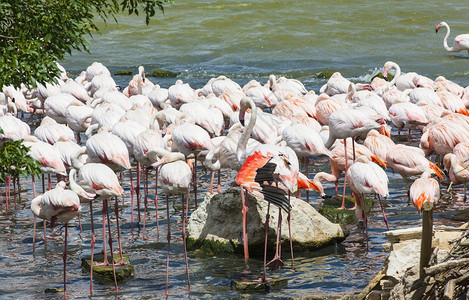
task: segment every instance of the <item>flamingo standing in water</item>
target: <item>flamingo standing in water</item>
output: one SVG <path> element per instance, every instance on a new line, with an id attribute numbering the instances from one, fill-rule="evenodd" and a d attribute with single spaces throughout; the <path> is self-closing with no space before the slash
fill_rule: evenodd
<path id="1" fill-rule="evenodd" d="M 74 168 L 70 170 L 69 179 L 70 177 L 70 185 L 73 191 L 74 191 L 83 198 L 89 200 L 90 208 L 92 236 L 91 243 L 91 261 L 90 284 L 90 293 L 92 293 L 92 285 L 94 260 L 95 237 L 94 233 L 92 200 L 103 200 L 103 207 L 102 211 L 103 219 L 103 250 L 104 258 L 103 265 L 110 265 L 107 258 L 105 234 L 106 216 L 108 223 L 109 241 L 115 284 L 115 289 L 117 292 L 117 282 L 115 272 L 115 264 L 113 256 L 112 241 L 110 227 L 110 221 L 108 207 L 108 199 L 115 196 L 115 209 L 120 256 L 121 260 L 118 264 L 124 263 L 122 255 L 122 248 L 120 238 L 118 210 L 117 197 L 123 194 L 123 190 L 116 175 L 112 169 L 105 165 L 100 163 L 89 163 L 83 164 L 75 155 L 72 159 L 72 164 Z"/>
<path id="2" fill-rule="evenodd" d="M 449 48 L 447 40 L 450 34 L 450 29 L 449 25 L 445 22 L 440 22 L 436 27 L 435 29 L 436 33 L 438 32 L 441 27 L 445 27 L 447 30 L 447 32 L 445 36 L 443 41 L 443 45 L 446 50 L 450 52 L 468 51 L 468 55 L 469 53 L 469 34 L 463 34 L 456 36 L 453 42 L 453 46 Z"/>
<path id="3" fill-rule="evenodd" d="M 42 195 L 34 198 L 31 202 L 31 209 L 35 217 L 50 221 L 50 227 L 53 228 L 57 222 L 65 223 L 64 243 L 63 266 L 64 299 L 67 299 L 66 288 L 66 271 L 67 249 L 68 223 L 71 219 L 78 215 L 81 210 L 79 197 L 73 191 L 65 189 L 66 185 L 65 182 L 61 181 L 57 185 L 55 189 L 46 192 Z M 36 223 L 34 223 L 34 230 L 35 232 Z"/>
<path id="4" fill-rule="evenodd" d="M 387 229 L 389 230 L 388 222 L 380 197 L 389 197 L 388 182 L 388 178 L 384 170 L 374 163 L 369 160 L 366 156 L 359 156 L 353 163 L 347 171 L 346 177 L 347 176 L 351 190 L 353 191 L 356 199 L 355 208 L 357 219 L 360 220 L 364 219 L 365 224 L 365 228 L 367 231 L 367 223 L 366 210 L 364 200 L 364 194 L 376 193 L 378 196 Z"/>
<path id="5" fill-rule="evenodd" d="M 437 203 L 440 197 L 440 188 L 437 180 L 433 179 L 430 172 L 426 171 L 427 172 L 422 173 L 421 177 L 415 180 L 411 186 L 409 192 L 410 198 L 415 206 L 417 207 L 420 213 L 423 203 L 428 201 L 433 203 Z"/>
<path id="6" fill-rule="evenodd" d="M 348 169 L 348 154 L 346 140 L 348 137 L 352 137 L 353 155 L 353 159 L 355 159 L 355 147 L 354 138 L 365 135 L 372 129 L 380 130 L 384 122 L 383 117 L 377 114 L 376 115 L 366 114 L 351 108 L 345 108 L 334 112 L 328 117 L 329 129 L 329 137 L 325 145 L 326 148 L 330 148 L 334 143 L 336 139 L 344 139 L 345 165 L 345 173 Z M 346 182 L 344 184 L 343 203 L 345 198 L 345 188 Z M 345 182 L 347 178 L 345 177 Z"/>
<path id="7" fill-rule="evenodd" d="M 249 257 L 248 246 L 247 225 L 246 218 L 248 209 L 245 197 L 244 189 L 254 196 L 262 198 L 269 202 L 266 220 L 269 220 L 269 215 L 270 203 L 279 207 L 279 214 L 277 236 L 277 247 L 275 257 L 268 264 L 264 264 L 264 273 L 261 281 L 266 281 L 265 269 L 266 265 L 274 267 L 284 265 L 280 258 L 280 240 L 281 210 L 287 211 L 288 217 L 289 231 L 290 229 L 290 211 L 291 207 L 289 199 L 286 195 L 286 189 L 291 193 L 296 191 L 298 187 L 306 187 L 319 191 L 319 189 L 313 182 L 304 176 L 299 176 L 299 166 L 298 159 L 295 153 L 291 148 L 267 144 L 263 144 L 256 148 L 250 154 L 246 150 L 247 143 L 256 121 L 257 115 L 254 102 L 248 97 L 243 97 L 240 102 L 239 120 L 244 126 L 244 114 L 249 107 L 252 112 L 248 125 L 245 129 L 238 143 L 237 154 L 238 161 L 243 163 L 237 175 L 235 181 L 241 188 L 243 223 L 243 238 L 245 262 Z M 277 186 L 271 186 L 273 182 L 282 184 L 283 189 Z M 266 221 L 266 244 L 267 242 L 267 236 L 268 222 Z M 290 246 L 292 250 L 291 230 L 290 232 Z M 264 251 L 264 262 L 266 261 L 266 248 Z M 292 263 L 293 261 L 293 251 L 292 254 Z"/>
<path id="8" fill-rule="evenodd" d="M 467 197 L 466 194 L 466 184 L 469 183 L 469 170 L 464 166 L 462 161 L 453 153 L 449 153 L 444 156 L 443 162 L 445 167 L 448 171 L 450 180 L 451 180 L 451 184 L 464 184 L 464 195 L 463 202 L 466 202 Z M 467 157 L 464 158 L 467 160 Z"/>
<path id="9" fill-rule="evenodd" d="M 182 198 L 182 234 L 184 249 L 188 287 L 189 292 L 191 291 L 188 264 L 186 241 L 185 220 L 187 216 L 187 212 L 189 203 L 189 188 L 192 178 L 192 171 L 189 165 L 185 161 L 185 155 L 178 152 L 171 152 L 167 151 L 162 148 L 155 148 L 148 151 L 148 157 L 152 160 L 156 160 L 156 157 L 163 156 L 158 161 L 152 164 L 154 168 L 159 169 L 159 174 L 158 179 L 166 196 L 167 212 L 167 243 L 168 241 L 167 252 L 166 279 L 166 287 L 165 294 L 168 295 L 169 269 L 169 256 L 171 235 L 170 226 L 169 203 L 169 195 L 183 195 L 187 193 L 186 203 L 184 206 L 184 198 Z"/>

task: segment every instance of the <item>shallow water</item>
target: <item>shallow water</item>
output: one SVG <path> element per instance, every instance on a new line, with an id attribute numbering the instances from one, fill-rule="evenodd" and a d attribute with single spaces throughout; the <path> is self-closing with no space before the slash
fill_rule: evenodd
<path id="1" fill-rule="evenodd" d="M 435 34 L 434 29 L 442 18 L 452 26 L 451 40 L 457 34 L 468 32 L 467 20 L 468 8 L 465 1 L 447 1 L 443 4 L 411 1 L 260 1 L 179 1 L 146 27 L 141 17 L 119 17 L 119 24 L 102 25 L 102 34 L 95 34 L 90 45 L 91 54 L 76 52 L 61 63 L 71 74 L 78 74 L 94 61 L 102 62 L 113 72 L 120 70 L 136 71 L 143 64 L 148 72 L 160 68 L 178 72 L 178 78 L 149 78 L 166 89 L 179 78 L 199 89 L 212 77 L 224 74 L 241 84 L 253 79 L 265 82 L 271 73 L 301 80 L 307 88 L 317 92 L 326 79 L 318 78 L 317 73 L 326 70 L 338 71 L 353 81 L 367 82 L 389 59 L 398 63 L 404 72 L 415 71 L 431 78 L 442 75 L 464 86 L 468 85 L 467 53 L 447 53 L 441 46 L 445 31 Z M 385 227 L 379 206 L 376 202 L 369 221 L 368 249 L 363 230 L 349 225 L 351 234 L 344 242 L 318 251 L 295 254 L 295 270 L 291 270 L 288 254 L 284 255 L 286 265 L 283 269 L 270 272 L 268 276 L 288 278 L 288 285 L 267 293 L 242 293 L 231 289 L 231 280 L 240 278 L 244 265 L 240 255 L 208 256 L 189 253 L 192 293 L 187 293 L 183 259 L 179 213 L 171 209 L 172 237 L 171 252 L 170 298 L 286 298 L 308 296 L 323 298 L 336 298 L 346 294 L 358 293 L 380 269 L 387 255 L 380 247 L 386 240 L 382 234 Z M 32 253 L 32 217 L 28 203 L 32 198 L 30 179 L 21 183 L 24 190 L 16 207 L 6 212 L 3 197 L 0 211 L 0 261 L 4 268 L 1 277 L 0 298 L 62 299 L 62 294 L 44 294 L 45 288 L 62 288 L 62 238 L 47 241 L 47 249 L 41 240 Z M 125 180 L 126 198 L 121 208 L 123 244 L 135 267 L 135 276 L 119 286 L 119 293 L 113 293 L 113 285 L 95 282 L 93 299 L 154 298 L 164 296 L 166 247 L 165 236 L 166 224 L 164 196 L 159 194 L 160 238 L 156 240 L 155 207 L 150 203 L 146 228 L 150 240 L 144 241 L 136 223 L 130 224 L 129 183 Z M 67 268 L 69 298 L 89 298 L 89 275 L 81 270 L 81 258 L 90 254 L 90 226 L 88 208 L 84 207 L 82 218 L 84 232 L 80 233 L 76 219 L 69 229 L 69 253 Z M 390 193 L 386 209 L 391 229 L 420 225 L 420 216 L 414 207 L 407 205 L 405 184 L 401 178 L 388 170 Z M 448 195 L 442 186 L 443 203 L 435 215 L 435 224 L 459 224 L 441 217 L 461 208 L 461 187 Z M 262 271 L 262 258 L 252 258 L 249 265 L 256 275 Z M 317 160 L 313 173 L 330 168 L 324 160 Z M 116 82 L 124 87 L 129 82 L 130 76 L 115 76 Z M 206 173 L 199 188 L 202 192 L 207 190 L 209 177 Z M 334 184 L 325 184 L 327 194 L 334 194 Z M 313 205 L 319 207 L 321 202 L 316 195 L 311 195 Z M 234 178 L 232 173 L 224 177 L 225 187 Z M 99 224 L 100 212 L 95 212 L 95 221 Z M 42 238 L 42 228 L 38 228 L 38 238 Z M 57 230 L 57 236 L 63 235 L 63 230 Z M 97 248 L 101 243 L 99 230 Z M 419 139 L 416 132 L 413 143 Z"/>
<path id="2" fill-rule="evenodd" d="M 251 293 L 235 291 L 231 286 L 231 281 L 241 278 L 244 265 L 242 255 L 223 255 L 211 256 L 189 252 L 189 259 L 192 293 L 188 294 L 181 236 L 180 200 L 176 199 L 176 212 L 170 202 L 172 240 L 171 245 L 170 298 L 210 298 L 218 299 L 250 297 L 272 299 L 313 296 L 326 299 L 333 299 L 348 294 L 358 293 L 379 270 L 388 254 L 382 251 L 382 244 L 387 241 L 382 234 L 386 229 L 377 200 L 369 217 L 369 233 L 367 239 L 362 228 L 352 225 L 347 226 L 351 233 L 344 242 L 311 252 L 295 253 L 295 266 L 292 270 L 288 252 L 282 255 L 286 266 L 280 270 L 269 271 L 268 277 L 288 279 L 288 284 L 274 289 L 267 293 Z M 29 180 L 21 183 L 23 191 L 15 206 L 12 199 L 10 203 L 10 210 L 6 213 L 3 201 L 0 217 L 0 260 L 7 271 L 1 274 L 2 282 L 9 283 L 0 287 L 0 297 L 23 298 L 33 296 L 37 299 L 61 299 L 61 294 L 49 294 L 44 292 L 46 288 L 62 288 L 62 278 L 63 228 L 54 229 L 56 238 L 47 240 L 47 246 L 42 242 L 42 222 L 38 223 L 36 248 L 33 253 L 32 236 L 32 216 L 28 202 L 32 199 L 31 184 Z M 146 236 L 150 239 L 142 240 L 142 223 L 138 229 L 136 211 L 134 224 L 130 222 L 130 185 L 127 175 L 124 183 L 125 199 L 119 198 L 120 224 L 124 251 L 128 253 L 135 268 L 135 276 L 120 284 L 118 293 L 113 292 L 113 283 L 94 282 L 93 299 L 114 298 L 118 299 L 135 298 L 151 299 L 164 296 L 165 283 L 166 240 L 166 202 L 163 194 L 159 194 L 159 240 L 157 234 L 154 205 L 151 200 L 147 211 Z M 67 266 L 67 285 L 68 295 L 71 299 L 89 297 L 89 274 L 81 270 L 81 258 L 90 255 L 90 223 L 88 206 L 84 205 L 82 216 L 83 230 L 81 234 L 76 218 L 70 223 Z M 390 196 L 387 200 L 386 211 L 391 229 L 419 226 L 421 218 L 414 207 L 406 203 L 406 190 L 402 179 L 388 170 L 390 185 Z M 457 225 L 461 223 L 444 219 L 441 215 L 448 215 L 462 207 L 462 189 L 458 187 L 450 194 L 446 193 L 442 184 L 442 202 L 435 215 L 435 224 Z M 94 204 L 94 210 L 97 238 L 97 250 L 101 249 L 101 204 Z M 255 278 L 262 273 L 262 257 L 250 258 L 249 264 Z M 210 176 L 199 169 L 201 176 L 200 190 L 202 195 L 208 190 Z M 316 159 L 312 173 L 327 169 L 328 165 L 324 159 Z M 234 179 L 234 172 L 222 177 L 224 189 Z M 311 204 L 319 209 L 322 200 L 311 192 Z M 326 193 L 330 195 L 334 193 L 334 183 L 325 183 Z M 150 178 L 150 192 L 149 199 L 153 199 L 154 180 Z M 115 237 L 115 217 L 112 217 L 112 229 Z M 37 183 L 38 192 L 43 188 Z M 194 207 L 193 198 L 190 206 Z"/>

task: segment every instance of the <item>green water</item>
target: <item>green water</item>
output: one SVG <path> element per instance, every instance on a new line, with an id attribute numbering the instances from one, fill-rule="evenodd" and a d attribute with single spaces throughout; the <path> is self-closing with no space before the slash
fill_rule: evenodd
<path id="1" fill-rule="evenodd" d="M 432 78 L 443 75 L 465 86 L 467 71 L 467 52 L 449 53 L 443 48 L 444 29 L 436 34 L 434 28 L 441 21 L 446 21 L 451 27 L 450 46 L 456 34 L 469 33 L 469 24 L 467 20 L 469 9 L 465 1 L 447 1 L 445 3 L 410 1 L 200 1 L 181 0 L 169 7 L 146 27 L 143 17 L 123 16 L 118 19 L 119 23 L 100 24 L 103 34 L 95 34 L 90 44 L 91 54 L 76 52 L 63 63 L 68 70 L 78 73 L 94 61 L 100 61 L 112 70 L 136 70 L 138 65 L 143 65 L 150 71 L 156 67 L 179 72 L 179 77 L 197 88 L 213 76 L 225 74 L 243 83 L 253 78 L 267 78 L 269 73 L 282 74 L 302 80 L 309 89 L 317 90 L 324 80 L 315 78 L 315 74 L 324 70 L 336 70 L 355 81 L 367 81 L 388 59 L 398 63 L 404 72 L 415 71 Z M 166 87 L 174 83 L 175 79 L 155 81 Z"/>
<path id="2" fill-rule="evenodd" d="M 139 65 L 144 65 L 148 71 L 159 68 L 175 71 L 180 78 L 195 88 L 200 87 L 214 76 L 225 74 L 242 84 L 254 78 L 264 80 L 272 73 L 300 79 L 308 88 L 317 91 L 326 79 L 317 78 L 316 73 L 326 70 L 336 70 L 354 81 L 368 81 L 389 59 L 398 63 L 404 72 L 414 71 L 433 78 L 441 74 L 463 85 L 468 85 L 467 53 L 448 53 L 443 48 L 444 31 L 436 34 L 434 28 L 441 21 L 447 21 L 452 28 L 451 40 L 456 34 L 469 33 L 467 1 L 448 1 L 441 3 L 409 1 L 181 1 L 177 1 L 147 27 L 142 17 L 119 17 L 119 23 L 100 24 L 102 32 L 90 39 L 91 54 L 76 52 L 62 63 L 68 71 L 77 74 L 94 61 L 103 62 L 111 71 L 132 70 L 135 74 Z M 288 278 L 288 286 L 266 293 L 243 293 L 230 288 L 231 279 L 239 279 L 243 266 L 242 256 L 207 256 L 190 253 L 189 258 L 193 293 L 187 293 L 178 213 L 171 211 L 173 238 L 171 245 L 170 299 L 190 298 L 213 299 L 316 297 L 329 299 L 358 293 L 380 269 L 387 254 L 381 250 L 385 228 L 379 206 L 375 206 L 370 216 L 368 249 L 365 245 L 363 232 L 354 226 L 349 227 L 351 234 L 342 244 L 311 253 L 295 253 L 295 269 L 287 268 L 270 272 L 268 276 Z M 32 197 L 29 179 L 21 184 L 27 190 L 14 210 L 0 212 L 0 263 L 5 267 L 1 277 L 0 298 L 62 299 L 62 294 L 44 294 L 45 288 L 60 288 L 63 244 L 60 238 L 50 241 L 47 247 L 39 239 L 36 252 L 32 254 L 32 216 L 28 203 Z M 129 253 L 135 268 L 135 277 L 120 285 L 118 294 L 113 293 L 113 285 L 95 283 L 93 299 L 152 299 L 164 297 L 166 246 L 164 232 L 166 228 L 165 201 L 160 199 L 159 209 L 161 237 L 158 241 L 154 207 L 149 207 L 147 231 L 152 240 L 141 240 L 142 230 L 130 227 L 130 184 L 127 178 L 124 184 L 126 197 L 121 218 L 124 249 Z M 90 254 L 90 222 L 86 207 L 83 217 L 84 232 L 80 233 L 75 220 L 70 229 L 68 267 L 68 294 L 71 299 L 89 299 L 89 275 L 81 271 L 80 258 Z M 421 216 L 405 200 L 407 191 L 401 177 L 386 170 L 390 180 L 387 212 L 391 229 L 420 225 Z M 447 207 L 434 216 L 437 224 L 450 225 L 438 215 L 448 209 L 458 210 L 462 207 L 460 186 L 449 195 L 442 186 L 442 201 Z M 262 258 L 253 258 L 251 267 L 258 275 L 262 269 Z M 204 174 L 199 189 L 203 193 L 208 188 L 209 174 Z M 151 79 L 167 88 L 177 79 Z M 312 172 L 329 169 L 326 161 L 317 162 Z M 130 76 L 115 76 L 116 82 L 126 85 Z M 224 189 L 232 180 L 233 174 L 224 174 Z M 333 183 L 325 185 L 327 194 L 335 192 Z M 319 199 L 313 195 L 313 205 L 318 205 Z M 415 136 L 413 146 L 419 142 Z M 291 265 L 285 256 L 286 265 Z"/>

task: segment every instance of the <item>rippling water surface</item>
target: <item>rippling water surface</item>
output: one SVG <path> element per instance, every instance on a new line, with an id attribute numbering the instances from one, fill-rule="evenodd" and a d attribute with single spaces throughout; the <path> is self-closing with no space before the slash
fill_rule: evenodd
<path id="1" fill-rule="evenodd" d="M 177 1 L 147 27 L 141 17 L 119 17 L 119 24 L 110 23 L 90 40 L 91 54 L 76 52 L 61 63 L 71 73 L 78 74 L 94 61 L 102 62 L 113 72 L 120 70 L 135 70 L 142 64 L 150 72 L 155 68 L 167 69 L 179 73 L 177 78 L 150 78 L 154 82 L 167 88 L 179 78 L 196 88 L 201 88 L 211 77 L 223 74 L 242 84 L 254 79 L 265 82 L 269 74 L 283 75 L 301 80 L 307 88 L 317 91 L 326 80 L 316 75 L 323 70 L 339 71 L 353 81 L 367 82 L 389 59 L 398 63 L 404 72 L 415 71 L 432 78 L 442 75 L 465 86 L 469 84 L 467 53 L 447 53 L 441 45 L 445 31 L 435 34 L 434 27 L 445 19 L 452 27 L 451 39 L 457 34 L 469 32 L 467 17 L 469 9 L 465 1 L 447 1 L 443 3 L 424 3 L 416 1 Z M 381 250 L 385 228 L 377 203 L 370 216 L 368 247 L 362 229 L 349 225 L 351 234 L 344 242 L 315 252 L 295 253 L 295 270 L 289 269 L 290 261 L 285 258 L 286 268 L 268 273 L 272 277 L 288 278 L 288 285 L 275 289 L 268 294 L 238 292 L 230 287 L 231 280 L 239 278 L 243 268 L 243 258 L 237 255 L 211 256 L 190 253 L 190 268 L 193 292 L 189 295 L 186 290 L 179 213 L 171 209 L 172 240 L 170 286 L 171 298 L 214 298 L 218 299 L 252 297 L 265 299 L 316 296 L 320 298 L 336 298 L 346 294 L 358 293 L 380 269 L 387 254 Z M 62 299 L 61 295 L 43 293 L 46 288 L 60 288 L 62 277 L 62 230 L 57 230 L 57 238 L 44 245 L 40 227 L 38 231 L 39 242 L 32 253 L 32 216 L 28 204 L 32 197 L 30 179 L 22 181 L 21 199 L 7 213 L 2 201 L 0 217 L 0 261 L 2 266 L 0 298 Z M 130 224 L 129 192 L 130 184 L 125 180 L 126 198 L 121 207 L 123 244 L 135 267 L 135 277 L 119 285 L 120 293 L 114 294 L 112 285 L 95 282 L 93 298 L 154 298 L 164 296 L 166 246 L 164 233 L 166 229 L 165 200 L 160 200 L 160 239 L 156 237 L 155 206 L 149 205 L 147 231 L 150 240 L 143 241 L 136 223 Z M 75 220 L 69 231 L 68 294 L 70 298 L 89 298 L 89 275 L 81 271 L 81 258 L 90 254 L 90 226 L 87 206 L 82 218 L 84 230 L 81 234 Z M 413 206 L 407 206 L 405 184 L 401 178 L 387 170 L 391 189 L 386 208 L 391 229 L 420 225 L 420 217 Z M 434 221 L 438 224 L 458 224 L 441 217 L 461 207 L 461 190 L 458 186 L 450 195 L 442 188 L 444 207 L 437 210 Z M 253 258 L 250 268 L 260 275 L 262 260 Z M 313 171 L 328 170 L 329 166 L 324 160 L 318 160 Z M 115 76 L 116 83 L 126 86 L 130 76 Z M 201 190 L 207 191 L 209 178 L 208 173 L 202 177 Z M 232 173 L 223 177 L 226 186 L 234 178 Z M 333 194 L 334 186 L 326 184 L 326 193 Z M 321 202 L 313 195 L 312 205 L 319 207 Z M 413 144 L 417 144 L 419 137 L 415 134 Z"/>

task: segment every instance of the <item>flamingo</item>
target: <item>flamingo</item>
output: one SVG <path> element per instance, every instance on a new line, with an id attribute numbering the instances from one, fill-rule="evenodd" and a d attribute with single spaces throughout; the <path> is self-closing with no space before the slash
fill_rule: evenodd
<path id="1" fill-rule="evenodd" d="M 330 96 L 338 94 L 346 94 L 348 91 L 350 84 L 352 84 L 349 80 L 343 77 L 340 72 L 334 72 L 330 77 L 327 82 L 327 83 L 322 86 L 319 91 L 321 93 L 325 93 Z"/>
<path id="2" fill-rule="evenodd" d="M 245 95 L 251 98 L 255 102 L 256 106 L 262 109 L 271 108 L 277 105 L 279 101 L 276 95 L 272 91 L 267 88 L 263 86 L 256 80 L 252 80 L 246 84 L 243 88 Z"/>
<path id="3" fill-rule="evenodd" d="M 254 102 L 248 97 L 243 97 L 240 102 L 239 120 L 244 126 L 244 118 L 246 110 L 250 108 L 252 112 L 249 122 L 242 134 L 238 142 L 237 149 L 237 159 L 242 165 L 236 177 L 236 182 L 241 188 L 241 194 L 242 200 L 244 256 L 246 263 L 249 257 L 248 247 L 247 224 L 246 219 L 248 208 L 245 198 L 244 189 L 253 195 L 269 201 L 268 215 L 269 214 L 270 202 L 279 207 L 279 227 L 277 233 L 277 238 L 279 239 L 280 226 L 281 222 L 281 209 L 289 213 L 291 207 L 288 199 L 285 190 L 264 183 L 264 181 L 282 183 L 285 189 L 292 193 L 296 191 L 299 186 L 313 189 L 319 192 L 319 188 L 313 182 L 304 176 L 299 176 L 299 168 L 298 159 L 295 153 L 291 148 L 269 144 L 263 144 L 249 152 L 246 149 L 249 137 L 253 130 L 257 117 L 257 111 Z M 277 246 L 277 250 L 273 260 L 267 264 L 274 267 L 284 265 L 280 258 L 279 248 Z M 264 273 L 262 280 L 266 280 L 264 267 Z M 290 216 L 288 213 L 288 222 L 290 225 Z M 267 234 L 268 222 L 266 225 L 266 240 Z M 264 261 L 266 257 L 266 252 L 264 252 Z M 292 263 L 293 261 L 293 251 L 292 254 Z"/>
<path id="4" fill-rule="evenodd" d="M 46 192 L 42 195 L 35 198 L 31 201 L 31 210 L 34 215 L 34 230 L 35 232 L 36 220 L 37 217 L 50 221 L 50 227 L 53 228 L 57 222 L 65 223 L 64 243 L 63 264 L 63 274 L 64 294 L 64 298 L 67 299 L 66 284 L 66 271 L 67 249 L 68 222 L 81 212 L 80 201 L 76 193 L 70 190 L 65 190 L 66 184 L 62 181 L 57 184 L 56 188 Z"/>
<path id="5" fill-rule="evenodd" d="M 91 118 L 93 111 L 93 109 L 87 105 L 79 104 L 79 102 L 73 102 L 67 107 L 66 111 L 67 123 L 70 128 L 76 133 L 78 145 L 81 143 L 81 135 L 80 137 L 81 132 L 85 132 L 91 124 Z"/>
<path id="6" fill-rule="evenodd" d="M 388 184 L 389 180 L 384 170 L 374 163 L 369 160 L 366 156 L 359 156 L 353 163 L 347 171 L 346 177 L 348 178 L 349 185 L 354 194 L 356 199 L 355 208 L 357 219 L 360 220 L 364 218 L 365 228 L 367 228 L 367 220 L 364 199 L 364 194 L 373 193 L 377 194 L 383 214 L 385 223 L 388 230 L 389 230 L 389 225 L 380 197 L 384 197 L 385 198 L 389 196 Z"/>
<path id="7" fill-rule="evenodd" d="M 398 102 L 389 107 L 389 113 L 392 123 L 397 127 L 399 131 L 407 127 L 409 131 L 408 139 L 411 140 L 411 129 L 420 126 L 424 126 L 428 124 L 428 120 L 423 110 L 418 106 L 410 102 Z"/>
<path id="8" fill-rule="evenodd" d="M 388 87 L 392 87 L 395 83 L 395 85 L 399 90 L 403 91 L 407 89 L 412 89 L 416 87 L 413 81 L 413 78 L 418 75 L 418 74 L 414 72 L 410 72 L 402 75 L 401 72 L 399 65 L 394 62 L 390 61 L 389 61 L 384 64 L 382 73 L 384 78 L 387 78 L 387 75 L 391 69 L 395 69 L 395 74 L 393 79 L 389 82 Z"/>
<path id="9" fill-rule="evenodd" d="M 67 79 L 64 84 L 60 85 L 60 90 L 62 93 L 66 93 L 71 95 L 75 97 L 77 99 L 84 103 L 91 100 L 91 98 L 88 94 L 87 90 L 84 87 L 84 86 L 78 83 L 72 79 Z"/>
<path id="10" fill-rule="evenodd" d="M 76 141 L 75 138 L 74 132 L 68 127 L 66 125 L 58 123 L 53 119 L 47 116 L 42 119 L 40 126 L 38 126 L 34 132 L 34 136 L 35 136 L 40 140 L 44 142 L 48 143 L 52 145 L 56 143 L 61 137 L 63 137 L 68 140 L 72 141 Z"/>
<path id="11" fill-rule="evenodd" d="M 295 79 L 286 78 L 284 77 L 280 77 L 277 79 L 275 75 L 271 74 L 269 77 L 267 85 L 275 93 L 282 90 L 287 90 L 292 92 L 300 96 L 305 94 L 308 92 L 307 91 L 303 84 L 299 81 Z"/>
<path id="12" fill-rule="evenodd" d="M 183 83 L 183 81 L 181 80 L 177 80 L 174 85 L 170 86 L 168 89 L 168 97 L 170 101 L 172 107 L 178 109 L 182 104 L 191 102 L 197 100 L 197 95 L 193 89 L 192 89 L 188 83 Z"/>
<path id="13" fill-rule="evenodd" d="M 185 220 L 187 216 L 187 212 L 189 203 L 189 188 L 192 178 L 192 171 L 189 165 L 184 161 L 186 156 L 184 154 L 176 152 L 170 152 L 160 148 L 153 148 L 147 153 L 151 160 L 155 160 L 155 157 L 161 156 L 160 160 L 152 164 L 154 168 L 159 169 L 159 173 L 158 180 L 160 183 L 166 196 L 167 212 L 167 217 L 168 221 L 167 226 L 167 240 L 168 244 L 167 249 L 166 280 L 166 287 L 165 294 L 168 295 L 169 269 L 169 256 L 171 236 L 170 226 L 169 203 L 169 195 L 182 195 L 187 194 L 186 203 L 184 206 L 184 198 L 182 198 L 182 236 L 183 240 L 188 288 L 189 292 L 191 291 L 188 264 L 186 241 Z"/>
<path id="14" fill-rule="evenodd" d="M 451 183 L 458 184 L 464 184 L 464 195 L 463 202 L 466 202 L 467 198 L 466 193 L 466 184 L 469 183 L 469 170 L 462 164 L 467 160 L 466 156 L 462 162 L 454 153 L 449 153 L 444 156 L 443 162 L 445 167 L 448 171 Z"/>
<path id="15" fill-rule="evenodd" d="M 106 217 L 108 218 L 109 243 L 115 283 L 115 289 L 117 292 L 117 281 L 115 275 L 115 265 L 113 254 L 112 242 L 109 219 L 108 202 L 108 198 L 116 197 L 115 204 L 115 209 L 119 244 L 120 260 L 119 264 L 123 264 L 122 248 L 120 240 L 119 222 L 117 201 L 117 197 L 122 195 L 124 191 L 120 185 L 117 177 L 113 170 L 104 164 L 98 163 L 84 163 L 77 159 L 72 159 L 73 167 L 70 171 L 69 176 L 71 189 L 89 201 L 90 209 L 92 231 L 91 248 L 91 261 L 90 284 L 90 293 L 92 293 L 92 285 L 94 260 L 95 237 L 94 233 L 92 200 L 103 201 L 103 207 L 102 211 L 103 219 L 103 250 L 104 258 L 103 265 L 109 265 L 106 249 L 106 233 L 105 235 Z"/>
<path id="16" fill-rule="evenodd" d="M 390 137 L 388 137 L 385 135 L 381 134 L 376 130 L 370 130 L 367 135 L 366 139 L 364 140 L 363 145 L 367 147 L 372 153 L 379 157 L 381 161 L 386 161 L 386 157 L 387 153 L 395 144 Z"/>
<path id="17" fill-rule="evenodd" d="M 146 130 L 141 132 L 137 137 L 134 145 L 133 152 L 134 156 L 137 161 L 137 188 L 138 196 L 140 189 L 140 169 L 142 166 L 145 168 L 144 189 L 144 216 L 142 236 L 145 239 L 146 212 L 148 193 L 148 167 L 150 167 L 153 162 L 148 155 L 150 150 L 156 147 L 162 147 L 163 142 L 161 132 L 157 124 L 155 124 L 154 119 L 151 123 L 150 128 Z M 154 200 L 156 213 L 157 231 L 159 237 L 159 230 L 157 198 L 157 185 L 155 185 L 155 196 Z M 157 174 L 158 176 L 158 170 L 156 170 Z"/>
<path id="18" fill-rule="evenodd" d="M 133 95 L 148 95 L 153 89 L 154 85 L 150 80 L 146 78 L 144 68 L 143 66 L 139 66 L 138 69 L 138 74 L 133 77 L 126 88 L 124 88 L 123 93 L 125 96 L 129 97 Z"/>
<path id="19" fill-rule="evenodd" d="M 430 161 L 426 158 L 423 150 L 419 148 L 405 145 L 401 144 L 397 144 L 387 152 L 386 162 L 393 172 L 398 172 L 403 178 L 407 187 L 408 185 L 407 178 L 420 175 L 424 172 L 427 171 L 432 174 L 436 174 L 439 178 L 443 179 L 443 172 L 437 165 Z"/>
<path id="20" fill-rule="evenodd" d="M 461 34 L 455 37 L 452 47 L 449 47 L 448 44 L 447 40 L 450 34 L 450 29 L 449 25 L 445 22 L 440 22 L 436 27 L 435 29 L 436 33 L 438 32 L 441 27 L 445 27 L 447 30 L 447 32 L 445 36 L 443 41 L 443 45 L 446 50 L 450 52 L 457 52 L 465 50 L 469 52 L 469 34 Z"/>
<path id="21" fill-rule="evenodd" d="M 410 198 L 416 207 L 420 213 L 422 206 L 424 202 L 428 202 L 437 203 L 440 197 L 440 188 L 437 180 L 431 177 L 431 172 L 425 171 L 419 178 L 414 181 L 410 188 L 409 192 Z"/>
<path id="22" fill-rule="evenodd" d="M 148 95 L 149 100 L 150 100 L 155 108 L 162 109 L 163 109 L 170 105 L 167 102 L 169 96 L 168 93 L 168 89 L 160 87 L 160 85 L 156 84 L 155 84 L 152 89 Z"/>
<path id="23" fill-rule="evenodd" d="M 213 146 L 208 132 L 201 127 L 197 125 L 189 123 L 183 123 L 175 128 L 172 132 L 171 137 L 173 144 L 174 148 L 188 157 L 192 154 L 194 154 L 195 161 L 194 164 L 194 179 L 193 177 L 194 185 L 194 192 L 195 206 L 197 209 L 197 157 L 199 153 L 203 150 L 210 150 Z"/>
<path id="24" fill-rule="evenodd" d="M 91 82 L 94 77 L 100 75 L 106 75 L 110 77 L 112 75 L 111 74 L 107 67 L 102 64 L 103 63 L 98 62 L 94 62 L 89 66 L 88 66 L 85 72 L 85 77 L 86 81 Z"/>
<path id="25" fill-rule="evenodd" d="M 65 93 L 62 93 L 50 96 L 44 101 L 44 110 L 47 116 L 52 118 L 57 121 L 57 123 L 63 124 L 67 124 L 67 120 L 66 113 L 67 107 L 74 102 L 80 102 L 75 97 L 69 94 Z"/>
<path id="26" fill-rule="evenodd" d="M 347 105 L 339 100 L 335 98 L 329 96 L 323 93 L 319 95 L 315 103 L 317 120 L 323 125 L 329 125 L 329 116 L 336 111 L 347 107 Z"/>
<path id="27" fill-rule="evenodd" d="M 443 89 L 439 88 L 436 92 L 440 99 L 443 106 L 444 107 L 449 110 L 453 112 L 459 113 L 464 115 L 469 116 L 469 113 L 466 108 L 462 99 L 454 94 L 445 89 Z"/>

